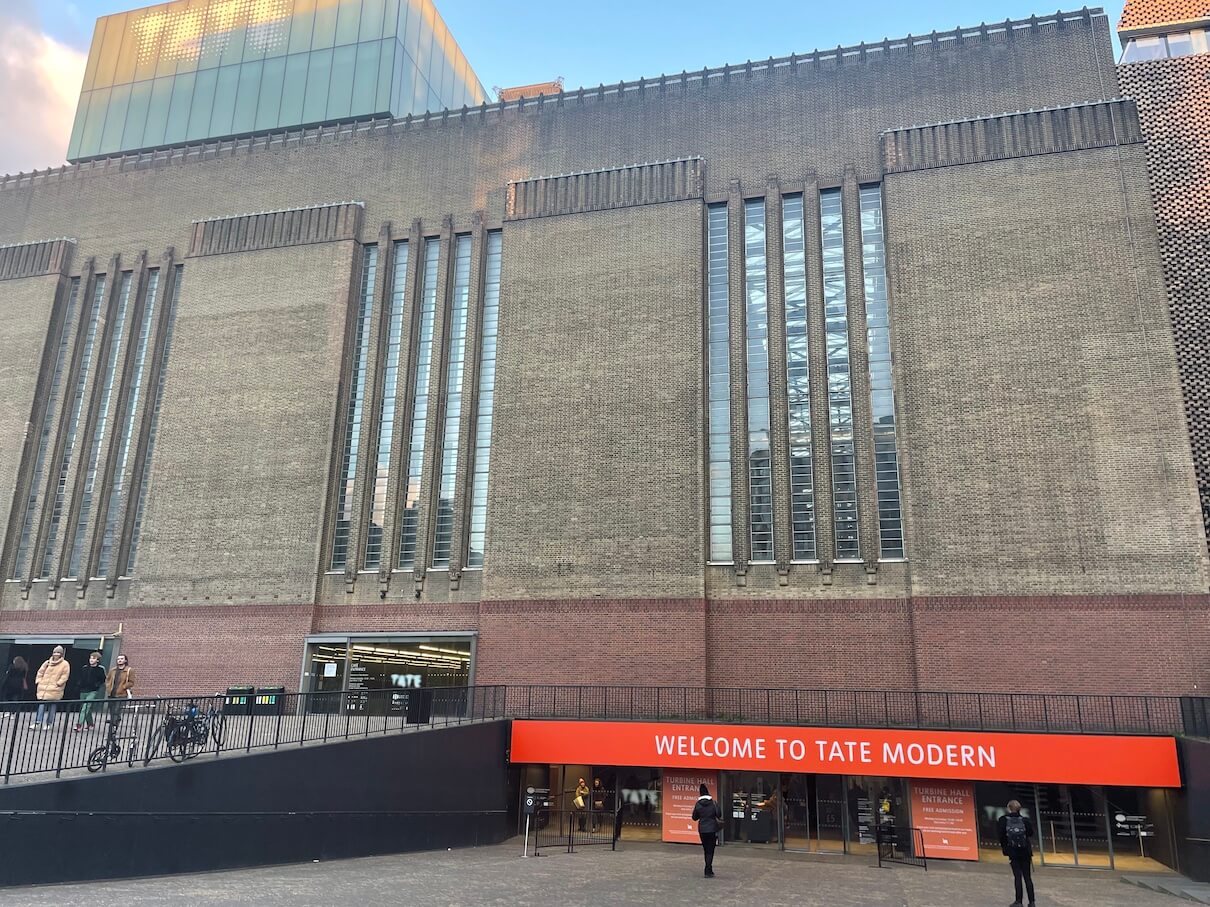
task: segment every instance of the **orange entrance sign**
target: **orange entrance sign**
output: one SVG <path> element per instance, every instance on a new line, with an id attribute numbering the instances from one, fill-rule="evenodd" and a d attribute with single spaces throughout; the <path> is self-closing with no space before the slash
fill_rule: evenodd
<path id="1" fill-rule="evenodd" d="M 954 859 L 975 861 L 979 860 L 974 787 L 972 782 L 936 781 L 927 780 L 911 783 L 911 810 L 912 824 L 922 832 L 925 855 L 930 858 Z"/>
<path id="2" fill-rule="evenodd" d="M 515 720 L 512 725 L 511 758 L 514 763 L 626 765 L 717 770 L 759 770 L 802 773 L 873 775 L 950 780 L 988 780 L 1149 787 L 1181 787 L 1174 739 L 1169 737 L 1046 734 L 655 723 Z"/>
<path id="3" fill-rule="evenodd" d="M 697 822 L 691 816 L 700 796 L 699 785 L 706 784 L 712 797 L 719 798 L 718 773 L 710 771 L 674 770 L 662 773 L 661 796 L 662 840 L 668 842 L 700 844 Z"/>

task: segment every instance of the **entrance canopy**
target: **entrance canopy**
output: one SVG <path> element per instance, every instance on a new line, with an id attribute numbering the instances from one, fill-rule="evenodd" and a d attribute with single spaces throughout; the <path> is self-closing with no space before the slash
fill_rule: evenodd
<path id="1" fill-rule="evenodd" d="M 577 764 L 835 774 L 881 775 L 914 778 L 1180 788 L 1181 784 L 1174 737 L 1151 736 L 1045 734 L 855 728 L 825 728 L 643 722 L 545 721 L 515 720 L 512 725 L 511 762 L 519 763 Z"/>

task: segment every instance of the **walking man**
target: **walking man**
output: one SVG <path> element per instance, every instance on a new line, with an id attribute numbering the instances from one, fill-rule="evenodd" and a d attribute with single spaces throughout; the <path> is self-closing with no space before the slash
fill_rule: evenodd
<path id="1" fill-rule="evenodd" d="M 63 699 L 65 689 L 70 673 L 70 664 L 65 660 L 65 648 L 60 645 L 54 647 L 51 657 L 40 666 L 36 675 L 36 694 L 39 701 L 35 721 L 31 728 L 49 729 L 53 726 L 59 701 Z"/>
<path id="2" fill-rule="evenodd" d="M 109 700 L 109 721 L 115 725 L 119 722 L 122 709 L 126 700 L 133 697 L 134 673 L 125 654 L 119 654 L 116 659 L 115 667 L 109 670 L 105 683 L 105 692 Z"/>
<path id="3" fill-rule="evenodd" d="M 722 814 L 718 805 L 710 796 L 707 785 L 703 783 L 699 787 L 700 796 L 693 809 L 692 818 L 698 822 L 699 836 L 702 842 L 705 863 L 704 876 L 708 878 L 714 877 L 712 866 Z"/>
<path id="4" fill-rule="evenodd" d="M 1014 877 L 1015 897 L 1012 907 L 1023 907 L 1023 884 L 1030 907 L 1035 907 L 1036 903 L 1034 887 L 1031 874 L 1032 854 L 1031 840 L 1036 832 L 1030 820 L 1020 814 L 1021 806 L 1020 802 L 1014 799 L 1007 804 L 1008 813 L 998 819 L 999 837 L 1003 853 L 1009 858 Z"/>

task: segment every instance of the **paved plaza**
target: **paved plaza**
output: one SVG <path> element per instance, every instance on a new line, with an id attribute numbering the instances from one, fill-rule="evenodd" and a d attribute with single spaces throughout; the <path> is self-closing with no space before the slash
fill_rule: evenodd
<path id="1" fill-rule="evenodd" d="M 702 879 L 700 849 L 632 843 L 616 853 L 603 848 L 520 859 L 520 840 L 503 846 L 148 879 L 0 890 L 0 903 L 59 906 L 86 902 L 129 905 L 176 904 L 218 905 L 229 904 L 289 905 L 342 903 L 376 905 L 548 905 L 552 906 L 656 904 L 660 907 L 739 904 L 835 907 L 1006 907 L 1012 899 L 1011 876 L 1007 867 L 936 864 L 927 871 L 903 866 L 880 869 L 859 858 L 827 858 L 756 852 L 740 847 L 721 848 L 716 859 L 716 879 Z M 1040 907 L 1173 907 L 1184 902 L 1122 883 L 1117 873 L 1055 869 L 1036 870 Z"/>

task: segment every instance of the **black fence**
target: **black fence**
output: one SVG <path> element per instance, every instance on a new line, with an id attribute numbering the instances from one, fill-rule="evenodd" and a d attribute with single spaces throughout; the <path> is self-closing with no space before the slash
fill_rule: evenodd
<path id="1" fill-rule="evenodd" d="M 876 847 L 879 867 L 890 864 L 917 866 L 927 870 L 927 859 L 922 830 L 913 827 L 888 824 L 880 824 L 875 827 Z"/>
<path id="2" fill-rule="evenodd" d="M 237 693 L 190 697 L 103 700 L 89 704 L 90 715 L 79 701 L 62 701 L 38 711 L 29 703 L 10 703 L 0 727 L 4 784 L 22 776 L 87 769 L 96 773 L 168 760 L 182 762 L 200 756 L 345 740 L 399 732 L 421 725 L 447 725 L 503 717 L 504 687 L 474 687 L 291 694 L 261 691 L 254 695 Z"/>
<path id="3" fill-rule="evenodd" d="M 535 855 L 540 855 L 545 850 L 572 853 L 579 847 L 599 845 L 615 849 L 618 836 L 618 815 L 611 809 L 597 810 L 590 805 L 583 809 L 560 809 L 550 808 L 538 810 L 532 830 Z"/>
<path id="4" fill-rule="evenodd" d="M 84 702 L 59 702 L 40 719 L 34 703 L 7 703 L 0 725 L 0 756 L 4 783 L 21 776 L 84 769 L 104 771 L 165 760 L 183 761 L 205 754 L 294 746 L 404 731 L 410 727 L 505 718 L 707 722 L 829 727 L 905 728 L 1091 734 L 1136 734 L 1210 736 L 1210 699 L 1202 697 L 1161 697 L 1134 695 L 1051 694 L 541 685 L 296 693 L 246 688 L 209 696 L 99 701 L 90 705 L 93 727 L 79 728 Z"/>
<path id="5" fill-rule="evenodd" d="M 1137 695 L 1054 694 L 857 690 L 731 689 L 684 687 L 511 685 L 506 688 L 505 713 L 510 718 L 559 718 L 589 720 L 651 720 L 837 727 L 905 728 L 1091 734 L 1146 734 L 1175 735 L 1187 733 L 1181 698 Z"/>

